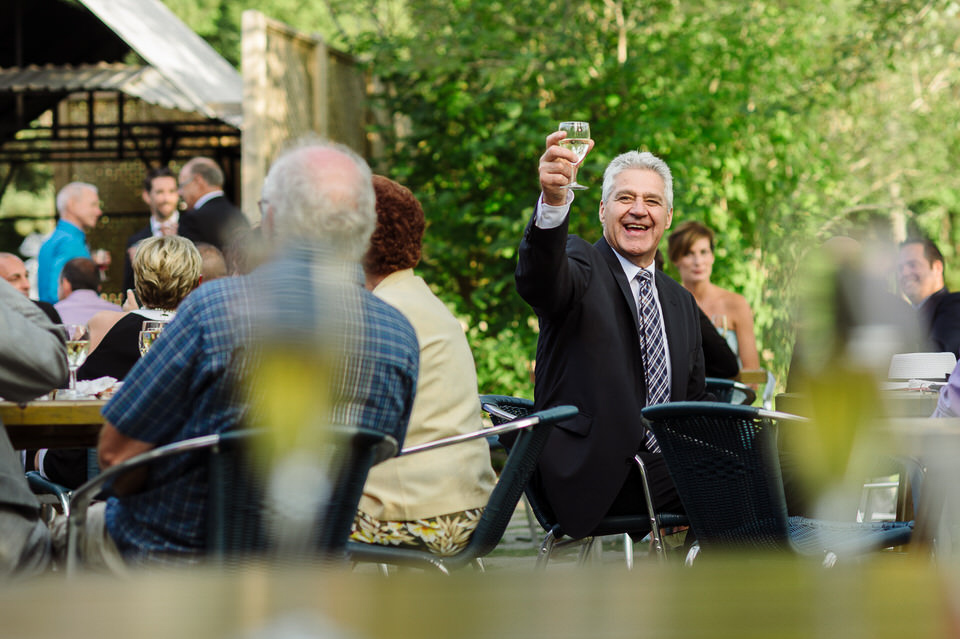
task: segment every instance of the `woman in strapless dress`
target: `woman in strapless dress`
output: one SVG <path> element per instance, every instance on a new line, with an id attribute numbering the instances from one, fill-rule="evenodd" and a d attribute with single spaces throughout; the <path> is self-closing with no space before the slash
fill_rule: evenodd
<path id="1" fill-rule="evenodd" d="M 752 311 L 743 296 L 715 285 L 710 281 L 714 259 L 714 234 L 711 229 L 696 220 L 681 223 L 670 236 L 668 242 L 668 257 L 678 270 L 684 287 L 693 294 L 699 306 L 711 320 L 741 361 L 741 369 L 750 370 L 761 368 L 756 345 Z"/>

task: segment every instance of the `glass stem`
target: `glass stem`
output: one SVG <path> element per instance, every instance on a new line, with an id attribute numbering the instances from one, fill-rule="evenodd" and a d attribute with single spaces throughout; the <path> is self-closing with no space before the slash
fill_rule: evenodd
<path id="1" fill-rule="evenodd" d="M 72 367 L 69 367 L 69 390 L 74 391 L 76 390 L 76 368 Z"/>

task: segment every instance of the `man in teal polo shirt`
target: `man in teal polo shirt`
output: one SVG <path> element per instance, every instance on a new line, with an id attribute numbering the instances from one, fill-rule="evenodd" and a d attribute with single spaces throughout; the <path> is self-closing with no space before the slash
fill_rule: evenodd
<path id="1" fill-rule="evenodd" d="M 61 271 L 66 262 L 77 257 L 92 257 L 86 243 L 86 233 L 94 228 L 102 213 L 100 207 L 98 191 L 96 187 L 88 183 L 72 182 L 63 187 L 57 195 L 56 204 L 60 219 L 53 233 L 41 247 L 38 257 L 38 297 L 42 302 L 56 303 L 58 299 L 58 284 Z"/>

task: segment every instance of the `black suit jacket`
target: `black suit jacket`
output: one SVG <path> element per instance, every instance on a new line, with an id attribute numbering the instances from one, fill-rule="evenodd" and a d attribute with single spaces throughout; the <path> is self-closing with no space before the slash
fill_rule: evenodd
<path id="1" fill-rule="evenodd" d="M 929 343 L 926 349 L 935 352 L 951 352 L 955 355 L 960 355 L 960 293 L 951 293 L 944 287 L 926 299 L 923 303 L 920 310 L 924 320 L 924 326 L 929 330 Z"/>
<path id="2" fill-rule="evenodd" d="M 612 248 L 602 239 L 593 245 L 576 236 L 568 236 L 566 223 L 555 229 L 540 229 L 530 222 L 520 245 L 516 282 L 519 294 L 536 311 L 540 324 L 535 373 L 535 407 L 539 409 L 564 404 L 575 404 L 580 410 L 579 417 L 556 425 L 539 462 L 537 476 L 563 529 L 574 538 L 588 534 L 609 509 L 634 465 L 633 454 L 642 449 L 643 433 L 641 411 L 645 404 L 646 387 L 639 340 L 638 312 L 628 281 Z M 705 400 L 704 367 L 698 308 L 692 295 L 659 270 L 654 277 L 663 313 L 671 363 L 671 396 L 672 400 Z"/>
<path id="3" fill-rule="evenodd" d="M 124 253 L 123 292 L 134 287 L 134 276 L 132 266 L 132 261 L 129 255 L 129 248 L 139 242 L 152 236 L 152 229 L 149 223 L 146 227 L 128 237 Z"/>
<path id="4" fill-rule="evenodd" d="M 210 244 L 223 251 L 225 246 L 231 242 L 236 233 L 241 232 L 250 228 L 249 222 L 240 209 L 235 206 L 223 196 L 217 196 L 207 201 L 199 209 L 190 209 L 182 213 L 180 217 L 178 233 L 196 243 L 201 242 Z"/>

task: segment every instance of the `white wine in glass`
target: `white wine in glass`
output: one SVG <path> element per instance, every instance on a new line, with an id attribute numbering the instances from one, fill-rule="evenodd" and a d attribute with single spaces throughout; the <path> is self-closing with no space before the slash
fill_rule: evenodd
<path id="1" fill-rule="evenodd" d="M 139 349 L 141 356 L 146 355 L 153 343 L 156 339 L 160 332 L 156 330 L 142 330 L 139 334 Z"/>
<path id="2" fill-rule="evenodd" d="M 138 344 L 141 356 L 146 354 L 156 339 L 166 326 L 167 322 L 162 320 L 147 320 L 142 323 L 142 328 L 139 334 L 139 340 Z"/>
<path id="3" fill-rule="evenodd" d="M 65 395 L 72 400 L 83 396 L 76 389 L 76 371 L 83 364 L 87 357 L 89 346 L 89 332 L 86 325 L 72 324 L 66 324 L 59 326 L 65 335 L 69 375 L 69 390 Z"/>
<path id="4" fill-rule="evenodd" d="M 573 167 L 573 173 L 571 181 L 566 187 L 575 190 L 581 190 L 589 188 L 578 183 L 576 178 L 578 169 L 580 164 L 586 155 L 590 147 L 591 136 L 589 123 L 581 121 L 568 121 L 560 123 L 558 130 L 565 131 L 568 135 L 559 142 L 560 146 L 572 150 L 577 156 L 577 162 Z"/>

